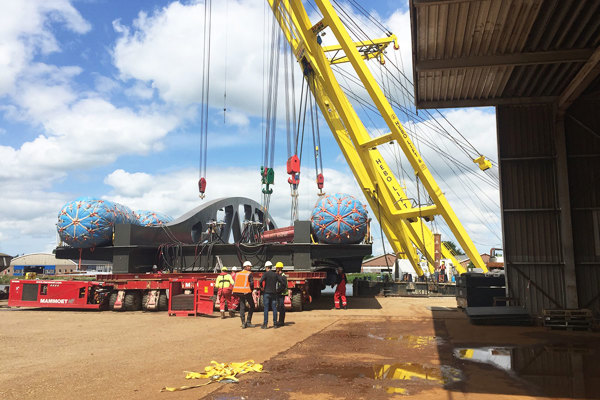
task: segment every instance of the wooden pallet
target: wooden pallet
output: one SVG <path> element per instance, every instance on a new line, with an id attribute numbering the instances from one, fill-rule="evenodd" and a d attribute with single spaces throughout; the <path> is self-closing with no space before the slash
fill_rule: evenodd
<path id="1" fill-rule="evenodd" d="M 543 310 L 543 316 L 544 326 L 552 329 L 575 330 L 589 330 L 592 328 L 593 320 L 593 315 L 590 309 L 585 309 L 571 310 L 567 309 L 565 310 Z"/>

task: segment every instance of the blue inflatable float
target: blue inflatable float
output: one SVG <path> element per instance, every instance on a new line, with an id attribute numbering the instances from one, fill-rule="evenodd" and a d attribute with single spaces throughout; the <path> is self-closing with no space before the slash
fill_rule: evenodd
<path id="1" fill-rule="evenodd" d="M 317 203 L 312 213 L 311 220 L 312 228 L 319 242 L 333 244 L 339 243 L 352 244 L 360 243 L 364 238 L 366 233 L 367 227 L 368 214 L 365 206 L 359 201 L 351 195 L 338 193 L 334 195 L 328 195 L 321 198 Z"/>
<path id="2" fill-rule="evenodd" d="M 77 248 L 89 248 L 111 244 L 112 240 L 113 228 L 115 224 L 131 224 L 149 226 L 155 226 L 171 221 L 169 217 L 159 214 L 146 211 L 140 216 L 127 207 L 118 203 L 89 197 L 82 197 L 70 202 L 63 206 L 58 216 L 57 230 L 62 241 L 68 245 Z"/>

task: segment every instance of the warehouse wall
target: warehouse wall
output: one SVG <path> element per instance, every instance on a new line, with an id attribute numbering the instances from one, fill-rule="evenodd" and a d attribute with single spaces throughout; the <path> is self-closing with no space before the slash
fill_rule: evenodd
<path id="1" fill-rule="evenodd" d="M 596 314 L 600 314 L 600 112 L 600 99 L 594 100 L 581 100 L 575 103 L 567 112 L 565 116 L 566 141 L 568 164 L 575 261 L 579 307 L 593 309 Z"/>
<path id="2" fill-rule="evenodd" d="M 505 260 L 509 296 L 539 317 L 544 309 L 591 308 L 598 316 L 600 308 L 600 138 L 589 131 L 600 132 L 600 117 L 597 103 L 581 101 L 572 106 L 562 120 L 556 113 L 553 105 L 518 105 L 497 107 L 498 143 Z"/>

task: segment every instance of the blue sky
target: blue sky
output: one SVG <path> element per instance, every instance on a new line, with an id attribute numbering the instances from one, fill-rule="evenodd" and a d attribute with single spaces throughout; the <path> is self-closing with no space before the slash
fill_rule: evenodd
<path id="1" fill-rule="evenodd" d="M 98 0 L 7 0 L 0 2 L 0 84 L 0 182 L 4 191 L 0 203 L 0 252 L 14 254 L 49 251 L 56 246 L 56 218 L 63 204 L 80 196 L 92 196 L 117 201 L 134 209 L 156 210 L 177 217 L 200 204 L 196 184 L 198 177 L 202 57 L 203 1 Z M 213 3 L 213 32 L 211 66 L 211 96 L 209 101 L 207 199 L 240 195 L 260 200 L 259 168 L 262 156 L 261 138 L 264 130 L 262 118 L 264 3 L 260 0 L 221 0 Z M 425 157 L 431 155 L 431 165 L 442 175 L 440 184 L 472 236 L 482 253 L 499 244 L 500 222 L 496 204 L 482 208 L 473 203 L 458 177 L 452 175 L 435 154 L 423 149 Z M 496 158 L 494 109 L 444 110 L 447 117 L 486 155 Z M 367 9 L 399 37 L 400 51 L 393 57 L 402 59 L 410 78 L 410 30 L 407 6 L 403 1 L 369 1 Z M 323 120 L 321 120 L 321 137 L 327 191 L 362 195 Z M 271 211 L 280 227 L 289 224 L 290 195 L 283 166 L 287 158 L 285 132 L 279 128 L 275 161 L 276 182 Z M 304 170 L 300 201 L 301 217 L 307 218 L 317 198 L 311 159 Z M 487 196 L 497 201 L 497 190 L 487 189 Z M 227 92 L 227 112 L 223 115 L 225 87 Z M 382 249 L 380 239 L 375 244 L 376 252 Z M 375 131 L 385 127 L 368 126 Z"/>

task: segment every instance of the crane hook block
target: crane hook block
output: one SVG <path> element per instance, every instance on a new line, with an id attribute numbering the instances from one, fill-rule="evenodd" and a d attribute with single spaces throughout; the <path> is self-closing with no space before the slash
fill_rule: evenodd
<path id="1" fill-rule="evenodd" d="M 473 160 L 473 162 L 478 164 L 479 168 L 483 171 L 484 171 L 492 167 L 491 161 L 485 159 L 485 156 L 481 156 Z"/>
<path id="2" fill-rule="evenodd" d="M 289 179 L 288 177 L 288 183 L 291 185 L 298 185 L 300 182 L 300 173 L 294 173 L 292 174 L 291 175 Z"/>
<path id="3" fill-rule="evenodd" d="M 394 42 L 393 46 L 394 50 L 399 50 L 400 47 L 396 39 L 395 41 L 394 39 L 393 44 Z"/>
<path id="4" fill-rule="evenodd" d="M 200 198 L 204 198 L 205 195 L 204 194 L 206 189 L 206 185 L 207 183 L 205 178 L 203 177 L 201 177 L 198 182 L 198 186 L 200 194 L 199 195 Z"/>
<path id="5" fill-rule="evenodd" d="M 270 185 L 274 184 L 274 172 L 273 168 L 265 167 L 261 167 L 261 180 L 262 184 Z"/>
<path id="6" fill-rule="evenodd" d="M 293 155 L 288 159 L 286 164 L 287 166 L 287 174 L 291 174 L 289 175 L 295 174 L 300 172 L 300 161 L 297 155 Z"/>
<path id="7" fill-rule="evenodd" d="M 323 189 L 324 183 L 324 177 L 322 173 L 319 173 L 317 176 L 317 180 L 316 180 L 318 188 L 319 190 Z"/>

